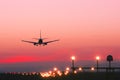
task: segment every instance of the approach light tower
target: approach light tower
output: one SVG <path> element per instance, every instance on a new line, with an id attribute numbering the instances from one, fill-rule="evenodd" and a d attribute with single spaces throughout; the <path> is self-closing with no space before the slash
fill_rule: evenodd
<path id="1" fill-rule="evenodd" d="M 74 62 L 75 60 L 75 56 L 73 56 L 71 57 L 72 61 L 72 67 L 71 68 L 74 73 L 75 70 Z"/>
<path id="2" fill-rule="evenodd" d="M 96 56 L 97 65 L 96 69 L 97 67 L 97 71 L 98 73 L 98 68 L 99 66 L 98 61 L 99 63 L 100 57 L 98 56 Z"/>

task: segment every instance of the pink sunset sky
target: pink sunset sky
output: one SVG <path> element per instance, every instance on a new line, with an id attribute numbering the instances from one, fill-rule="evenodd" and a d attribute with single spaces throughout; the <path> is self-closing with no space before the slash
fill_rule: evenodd
<path id="1" fill-rule="evenodd" d="M 0 64 L 2 65 L 1 69 L 5 69 L 6 65 L 9 65 L 14 64 L 16 67 L 16 64 L 26 63 L 36 63 L 36 67 L 37 66 L 37 62 L 46 62 L 50 61 L 55 63 L 56 65 L 57 61 L 66 61 L 70 62 L 70 58 L 73 54 L 77 57 L 77 61 L 95 60 L 95 56 L 99 55 L 104 62 L 106 60 L 106 56 L 110 54 L 114 57 L 115 61 L 119 61 L 120 59 L 120 5 L 120 0 L 1 0 L 0 3 Z M 36 41 L 31 38 L 34 38 L 39 37 L 40 29 L 42 32 L 42 37 L 47 38 L 45 41 L 57 39 L 60 39 L 60 41 L 53 43 L 49 44 L 46 46 L 39 46 L 37 47 L 31 44 L 21 42 L 21 40 L 25 40 Z M 47 66 L 47 63 L 46 65 L 43 66 Z M 32 64 L 30 65 L 33 66 Z"/>

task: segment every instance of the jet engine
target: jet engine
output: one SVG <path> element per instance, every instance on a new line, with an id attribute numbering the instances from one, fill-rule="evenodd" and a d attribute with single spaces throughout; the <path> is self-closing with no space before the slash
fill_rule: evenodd
<path id="1" fill-rule="evenodd" d="M 43 46 L 47 45 L 47 43 L 44 43 Z"/>
<path id="2" fill-rule="evenodd" d="M 38 44 L 36 43 L 33 44 L 36 46 L 38 46 Z"/>

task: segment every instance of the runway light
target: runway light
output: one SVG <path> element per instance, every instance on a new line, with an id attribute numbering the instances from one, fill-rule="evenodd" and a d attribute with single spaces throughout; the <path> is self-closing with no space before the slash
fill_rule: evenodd
<path id="1" fill-rule="evenodd" d="M 69 72 L 70 71 L 65 71 L 64 75 L 65 74 L 66 76 Z"/>
<path id="2" fill-rule="evenodd" d="M 55 66 L 54 71 L 57 71 L 57 68 Z"/>
<path id="3" fill-rule="evenodd" d="M 76 72 L 78 71 L 74 71 L 74 74 L 78 73 Z"/>
<path id="4" fill-rule="evenodd" d="M 82 68 L 80 66 L 79 71 L 82 71 Z"/>
<path id="5" fill-rule="evenodd" d="M 57 71 L 57 73 L 60 77 L 62 75 L 61 71 Z"/>
<path id="6" fill-rule="evenodd" d="M 66 71 L 69 71 L 71 69 L 68 67 L 67 66 Z"/>
<path id="7" fill-rule="evenodd" d="M 94 71 L 95 70 L 94 67 L 91 67 L 91 70 Z"/>
<path id="8" fill-rule="evenodd" d="M 49 71 L 50 75 L 52 72 L 53 71 Z"/>
<path id="9" fill-rule="evenodd" d="M 56 75 L 56 73 L 52 73 L 54 74 L 51 76 L 55 77 Z"/>
<path id="10" fill-rule="evenodd" d="M 62 73 L 59 71 L 57 71 L 57 74 Z"/>

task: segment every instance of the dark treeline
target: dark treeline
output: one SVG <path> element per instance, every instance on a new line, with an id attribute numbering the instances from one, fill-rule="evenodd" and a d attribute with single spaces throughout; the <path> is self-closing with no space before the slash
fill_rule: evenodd
<path id="1" fill-rule="evenodd" d="M 32 75 L 28 75 L 14 74 L 0 74 L 0 80 L 120 80 L 120 72 L 97 72 L 99 73 L 95 72 L 81 72 L 83 73 L 72 74 L 71 72 L 71 74 L 59 76 L 51 77 L 44 78 L 39 75 L 34 75 L 36 74 Z"/>
<path id="2" fill-rule="evenodd" d="M 28 75 L 16 74 L 6 74 L 2 73 L 4 74 L 0 74 L 0 80 L 43 80 L 41 76 L 39 75 Z"/>

